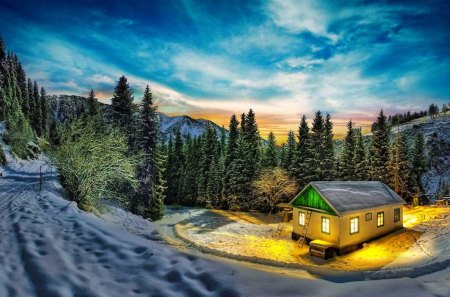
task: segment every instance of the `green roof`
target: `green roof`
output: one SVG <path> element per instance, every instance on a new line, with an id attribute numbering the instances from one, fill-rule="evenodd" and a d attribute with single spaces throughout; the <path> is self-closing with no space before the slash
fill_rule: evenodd
<path id="1" fill-rule="evenodd" d="M 337 215 L 336 211 L 332 208 L 328 202 L 326 202 L 316 189 L 310 184 L 306 187 L 292 200 L 290 204 L 294 207 L 301 208 L 305 208 L 312 209 L 332 215 Z"/>

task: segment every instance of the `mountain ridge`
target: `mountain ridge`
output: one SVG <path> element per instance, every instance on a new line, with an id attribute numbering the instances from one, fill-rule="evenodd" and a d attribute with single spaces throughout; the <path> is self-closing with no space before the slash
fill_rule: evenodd
<path id="1" fill-rule="evenodd" d="M 195 119 L 187 115 L 170 116 L 158 111 L 160 123 L 160 131 L 163 141 L 168 141 L 171 136 L 174 138 L 178 130 L 179 130 L 182 136 L 195 138 L 200 136 L 205 132 L 209 125 L 211 125 L 219 136 L 222 132 L 226 133 L 229 132 L 212 121 L 205 119 Z M 81 96 L 71 95 L 52 95 L 47 96 L 50 110 L 53 115 L 53 119 L 59 122 L 63 122 L 72 118 L 79 114 L 84 113 L 87 109 L 87 98 Z M 102 109 L 110 109 L 110 105 L 99 102 Z"/>

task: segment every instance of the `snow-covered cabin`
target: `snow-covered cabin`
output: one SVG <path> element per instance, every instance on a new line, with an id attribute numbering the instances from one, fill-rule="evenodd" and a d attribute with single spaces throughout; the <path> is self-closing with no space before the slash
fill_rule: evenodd
<path id="1" fill-rule="evenodd" d="M 403 206 L 405 202 L 402 198 L 383 183 L 375 181 L 318 181 L 309 183 L 290 203 L 293 208 L 293 229 L 292 238 L 297 240 L 300 238 L 306 242 L 317 241 L 328 243 L 339 255 L 359 248 L 363 243 L 394 231 L 403 227 Z"/>

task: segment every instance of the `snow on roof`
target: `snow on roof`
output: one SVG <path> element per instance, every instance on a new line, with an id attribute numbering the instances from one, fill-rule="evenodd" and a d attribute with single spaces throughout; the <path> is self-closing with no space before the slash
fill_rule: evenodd
<path id="1" fill-rule="evenodd" d="M 352 212 L 357 210 L 373 208 L 389 205 L 404 204 L 405 202 L 400 196 L 383 183 L 376 181 L 318 181 L 310 183 L 329 204 L 340 214 Z"/>

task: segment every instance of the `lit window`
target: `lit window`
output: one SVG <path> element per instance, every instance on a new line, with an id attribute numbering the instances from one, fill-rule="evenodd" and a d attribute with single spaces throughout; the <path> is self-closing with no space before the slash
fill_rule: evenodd
<path id="1" fill-rule="evenodd" d="M 305 226 L 305 213 L 303 212 L 299 212 L 299 225 L 304 226 Z"/>
<path id="2" fill-rule="evenodd" d="M 385 226 L 384 225 L 384 212 L 381 212 L 377 213 L 377 227 Z"/>
<path id="3" fill-rule="evenodd" d="M 325 233 L 330 234 L 330 219 L 325 217 L 322 217 L 322 232 Z"/>
<path id="4" fill-rule="evenodd" d="M 353 218 L 351 218 L 350 221 L 350 234 L 358 233 L 359 231 L 359 218 L 357 217 Z"/>
<path id="5" fill-rule="evenodd" d="M 372 213 L 366 213 L 365 218 L 366 221 L 368 221 L 372 220 Z"/>
<path id="6" fill-rule="evenodd" d="M 396 222 L 400 221 L 400 208 L 396 208 L 395 210 L 394 208 L 394 222 Z"/>

